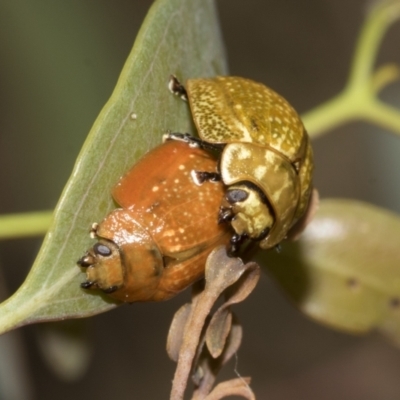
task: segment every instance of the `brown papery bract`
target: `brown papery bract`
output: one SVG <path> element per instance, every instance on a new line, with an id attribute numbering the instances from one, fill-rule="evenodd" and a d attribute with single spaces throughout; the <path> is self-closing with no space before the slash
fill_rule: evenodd
<path id="1" fill-rule="evenodd" d="M 244 264 L 241 259 L 228 257 L 224 245 L 215 249 L 207 259 L 205 277 L 205 286 L 202 290 L 202 281 L 196 284 L 193 291 L 192 302 L 183 306 L 174 316 L 169 333 L 167 343 L 167 350 L 169 355 L 173 360 L 178 362 L 171 393 L 170 400 L 182 400 L 186 389 L 190 372 L 195 388 L 192 400 L 216 400 L 232 395 L 238 395 L 250 400 L 255 398 L 249 386 L 250 378 L 236 378 L 219 384 L 213 388 L 219 370 L 237 351 L 240 345 L 242 336 L 242 329 L 237 318 L 230 310 L 230 305 L 240 302 L 248 296 L 257 284 L 260 274 L 260 268 L 256 263 L 252 262 Z M 223 303 L 211 316 L 211 311 L 218 299 L 223 296 Z"/>

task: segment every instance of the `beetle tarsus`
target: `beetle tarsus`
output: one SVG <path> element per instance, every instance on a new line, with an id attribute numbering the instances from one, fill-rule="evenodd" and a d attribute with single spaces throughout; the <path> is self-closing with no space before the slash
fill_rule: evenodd
<path id="1" fill-rule="evenodd" d="M 90 233 L 90 238 L 95 239 L 97 236 L 97 232 L 99 224 L 95 222 L 95 223 L 92 224 L 91 229 L 89 235 Z"/>
<path id="2" fill-rule="evenodd" d="M 241 246 L 243 243 L 248 237 L 248 235 L 244 233 L 243 234 L 239 234 L 235 233 L 231 238 L 230 243 L 230 248 L 228 252 L 228 255 L 231 256 L 236 256 L 239 251 Z"/>
<path id="3" fill-rule="evenodd" d="M 192 147 L 196 147 L 200 148 L 204 150 L 218 151 L 222 151 L 225 146 L 225 144 L 214 143 L 210 143 L 186 133 L 173 132 L 169 132 L 163 135 L 163 141 L 172 140 L 182 141 Z"/>
<path id="4" fill-rule="evenodd" d="M 88 281 L 84 281 L 86 282 L 82 282 L 80 285 L 80 287 L 84 289 L 88 289 L 92 287 L 95 283 L 96 282 Z"/>
<path id="5" fill-rule="evenodd" d="M 118 291 L 118 286 L 111 286 L 111 287 L 104 289 L 101 290 L 105 293 L 108 294 L 115 292 L 117 289 Z"/>
<path id="6" fill-rule="evenodd" d="M 77 262 L 78 265 L 84 268 L 86 268 L 92 265 L 94 262 L 93 258 L 90 253 L 86 253 L 83 257 L 80 258 Z"/>
<path id="7" fill-rule="evenodd" d="M 194 171 L 193 169 L 192 173 L 192 177 L 194 181 L 197 185 L 201 185 L 205 182 L 217 182 L 221 181 L 221 176 L 220 174 L 215 172 L 199 171 Z"/>
<path id="8" fill-rule="evenodd" d="M 200 139 L 195 138 L 188 133 L 182 133 L 176 132 L 176 133 L 168 131 L 167 133 L 163 135 L 163 142 L 170 140 L 181 141 L 185 143 L 190 144 L 197 145 L 197 141 L 200 141 Z"/>
<path id="9" fill-rule="evenodd" d="M 187 92 L 185 88 L 175 76 L 171 74 L 170 77 L 168 84 L 168 87 L 171 93 L 177 96 L 179 96 L 182 100 L 187 101 L 188 99 Z"/>
<path id="10" fill-rule="evenodd" d="M 229 222 L 231 222 L 235 215 L 234 214 L 232 208 L 228 207 L 225 207 L 221 206 L 219 210 L 218 217 L 218 224 Z"/>

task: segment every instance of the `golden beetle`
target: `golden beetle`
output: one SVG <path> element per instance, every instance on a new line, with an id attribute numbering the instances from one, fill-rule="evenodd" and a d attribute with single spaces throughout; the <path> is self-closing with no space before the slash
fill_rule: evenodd
<path id="1" fill-rule="evenodd" d="M 220 208 L 219 221 L 230 221 L 235 233 L 231 240 L 231 251 L 237 251 L 242 241 L 247 238 L 259 241 L 261 248 L 267 249 L 277 245 L 286 237 L 289 231 L 304 214 L 308 206 L 312 189 L 313 156 L 307 133 L 298 114 L 284 98 L 264 85 L 241 77 L 220 77 L 188 80 L 186 90 L 175 77 L 171 76 L 169 87 L 172 92 L 189 101 L 191 111 L 200 139 L 194 138 L 187 134 L 169 133 L 166 138 L 182 140 L 201 147 L 222 150 L 219 163 L 220 178 L 227 187 L 226 194 Z"/>

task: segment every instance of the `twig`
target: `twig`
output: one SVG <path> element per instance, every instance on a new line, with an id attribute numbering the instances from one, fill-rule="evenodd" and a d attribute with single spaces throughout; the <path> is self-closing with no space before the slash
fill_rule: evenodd
<path id="1" fill-rule="evenodd" d="M 236 352 L 240 344 L 242 334 L 240 325 L 229 309 L 230 305 L 234 304 L 243 300 L 251 293 L 259 279 L 260 270 L 257 264 L 253 262 L 245 264 L 239 259 L 227 257 L 225 247 L 219 247 L 212 252 L 208 258 L 206 266 L 204 291 L 194 294 L 191 304 L 184 305 L 175 315 L 169 334 L 167 344 L 167 350 L 170 357 L 178 363 L 174 378 L 170 400 L 182 400 L 185 392 L 190 372 L 194 372 L 197 389 L 192 399 L 207 399 L 215 379 L 216 374 L 222 365 L 226 363 Z M 215 399 L 244 391 L 241 387 L 242 384 L 216 386 L 219 390 L 209 399 Z M 214 314 L 212 318 L 209 318 L 211 309 L 223 292 L 225 296 L 225 301 Z"/>

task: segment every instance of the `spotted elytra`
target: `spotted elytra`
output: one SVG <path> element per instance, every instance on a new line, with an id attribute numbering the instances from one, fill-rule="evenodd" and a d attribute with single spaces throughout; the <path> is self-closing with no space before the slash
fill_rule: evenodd
<path id="1" fill-rule="evenodd" d="M 91 235 L 98 240 L 80 259 L 77 264 L 86 270 L 86 280 L 81 286 L 85 289 L 100 289 L 116 300 L 127 302 L 167 300 L 204 276 L 205 261 L 210 252 L 218 245 L 223 244 L 228 245 L 232 234 L 230 226 L 217 225 L 218 209 L 224 195 L 224 188 L 222 182 L 209 180 L 200 186 L 196 171 L 203 171 L 200 175 L 209 177 L 217 173 L 217 161 L 207 152 L 199 148 L 192 148 L 183 143 L 171 141 L 159 146 L 147 153 L 117 184 L 111 194 L 120 207 L 112 211 L 98 224 L 93 225 Z"/>

